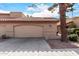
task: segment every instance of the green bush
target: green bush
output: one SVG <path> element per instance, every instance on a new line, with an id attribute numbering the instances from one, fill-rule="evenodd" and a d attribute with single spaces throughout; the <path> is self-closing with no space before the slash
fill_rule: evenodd
<path id="1" fill-rule="evenodd" d="M 75 34 L 77 32 L 79 32 L 79 28 L 75 28 L 74 30 Z"/>
<path id="2" fill-rule="evenodd" d="M 79 31 L 76 31 L 76 33 L 78 36 L 79 38 Z"/>
<path id="3" fill-rule="evenodd" d="M 76 32 L 79 32 L 79 28 L 68 28 L 68 34 L 76 34 Z"/>
<path id="4" fill-rule="evenodd" d="M 67 29 L 68 31 L 68 36 L 70 34 L 74 34 L 75 32 L 75 28 L 69 28 Z"/>
<path id="5" fill-rule="evenodd" d="M 77 41 L 78 37 L 77 34 L 71 34 L 69 35 L 68 36 L 69 40 L 72 41 L 77 42 L 78 40 Z"/>
<path id="6" fill-rule="evenodd" d="M 69 26 L 68 30 L 67 28 L 68 32 L 68 37 L 70 41 L 76 41 L 74 42 L 78 41 L 79 33 L 79 27 L 78 29 L 75 23 L 70 23 Z"/>

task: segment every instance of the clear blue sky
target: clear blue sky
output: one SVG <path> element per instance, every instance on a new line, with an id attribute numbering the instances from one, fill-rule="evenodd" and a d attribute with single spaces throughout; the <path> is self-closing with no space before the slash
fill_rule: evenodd
<path id="1" fill-rule="evenodd" d="M 40 15 L 38 14 L 43 15 L 47 14 L 46 17 L 47 15 L 51 17 L 57 17 L 57 19 L 59 15 L 55 13 L 56 14 L 50 13 L 48 10 L 47 12 L 48 7 L 52 6 L 54 4 L 52 3 L 0 3 L 0 12 L 16 11 L 21 12 L 22 12 L 26 14 L 37 16 L 38 16 Z M 75 10 L 73 12 L 73 17 L 78 16 L 79 16 L 79 4 L 78 3 L 73 6 Z M 72 17 L 72 12 L 68 12 L 70 13 L 67 13 L 67 16 Z M 50 14 L 52 15 L 50 15 L 48 14 Z M 43 13 L 44 13 L 45 14 L 43 14 Z"/>

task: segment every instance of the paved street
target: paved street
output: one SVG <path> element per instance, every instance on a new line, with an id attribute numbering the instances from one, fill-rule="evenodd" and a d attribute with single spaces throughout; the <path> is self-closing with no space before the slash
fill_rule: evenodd
<path id="1" fill-rule="evenodd" d="M 62 55 L 66 56 L 70 56 L 68 55 L 73 56 L 77 56 L 79 53 L 79 48 L 74 49 L 76 48 L 70 49 L 51 49 L 45 40 L 41 39 L 8 39 L 8 40 L 0 42 L 0 55 L 25 55 L 29 56 L 27 55 L 37 56 L 35 55 L 40 56 L 64 56 Z"/>

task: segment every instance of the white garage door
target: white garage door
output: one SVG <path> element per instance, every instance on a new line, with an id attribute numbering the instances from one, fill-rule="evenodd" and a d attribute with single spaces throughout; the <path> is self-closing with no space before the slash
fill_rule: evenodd
<path id="1" fill-rule="evenodd" d="M 18 26 L 20 27 L 15 27 L 15 37 L 43 37 L 43 31 L 42 27 L 38 26 Z"/>

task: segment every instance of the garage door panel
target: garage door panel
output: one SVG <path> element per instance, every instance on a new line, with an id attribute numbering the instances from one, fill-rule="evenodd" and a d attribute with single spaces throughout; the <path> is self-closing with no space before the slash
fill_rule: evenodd
<path id="1" fill-rule="evenodd" d="M 20 27 L 16 27 L 15 30 L 15 37 L 43 37 L 43 31 L 42 27 L 36 26 L 18 26 Z"/>

